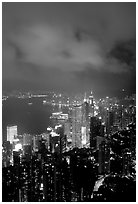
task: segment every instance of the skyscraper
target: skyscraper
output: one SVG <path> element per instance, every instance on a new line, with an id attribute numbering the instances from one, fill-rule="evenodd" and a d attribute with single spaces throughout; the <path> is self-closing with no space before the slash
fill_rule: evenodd
<path id="1" fill-rule="evenodd" d="M 62 125 L 58 127 L 57 130 L 58 135 L 59 133 L 60 143 L 60 153 L 62 153 L 66 151 L 67 138 L 65 134 L 64 133 L 64 125 Z"/>
<path id="2" fill-rule="evenodd" d="M 10 141 L 10 143 L 13 143 L 14 138 L 17 136 L 17 126 L 15 125 L 13 126 L 7 126 L 7 141 Z"/>
<path id="3" fill-rule="evenodd" d="M 87 101 L 83 101 L 85 102 L 82 104 L 82 125 L 81 129 L 82 139 L 82 146 L 87 146 L 89 143 L 89 129 L 90 125 L 89 116 L 89 107 L 90 109 L 89 104 Z"/>
<path id="4" fill-rule="evenodd" d="M 91 93 L 89 97 L 90 109 L 90 113 L 91 117 L 94 117 L 94 103 L 93 94 L 91 90 Z"/>
<path id="5" fill-rule="evenodd" d="M 72 112 L 72 147 L 82 147 L 82 141 L 81 143 L 82 139 L 81 129 L 82 125 L 81 127 L 82 123 L 81 125 L 82 117 L 82 109 L 81 105 L 75 105 L 74 107 L 73 105 Z"/>
<path id="6" fill-rule="evenodd" d="M 66 135 L 67 139 L 67 146 L 70 147 L 72 142 L 72 131 L 71 120 L 70 119 L 66 121 L 64 125 L 64 134 Z"/>

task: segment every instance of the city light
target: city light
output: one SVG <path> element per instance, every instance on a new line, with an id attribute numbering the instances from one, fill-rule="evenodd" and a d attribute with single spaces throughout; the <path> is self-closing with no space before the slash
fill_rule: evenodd
<path id="1" fill-rule="evenodd" d="M 24 202 L 28 203 L 41 202 L 47 203 L 62 202 L 82 202 L 86 203 L 113 202 L 136 202 L 136 86 L 136 2 L 112 2 L 74 2 L 53 2 L 21 3 L 2 1 L 2 50 L 2 131 L 2 163 L 1 167 L 2 177 L 2 202 Z"/>
<path id="2" fill-rule="evenodd" d="M 55 132 L 53 131 L 50 133 L 52 137 L 55 137 L 60 135 Z"/>
<path id="3" fill-rule="evenodd" d="M 22 150 L 22 144 L 19 143 L 15 145 L 15 147 L 14 151 L 17 151 Z"/>
<path id="4" fill-rule="evenodd" d="M 53 128 L 49 127 L 48 126 L 47 131 L 52 131 L 52 129 Z"/>

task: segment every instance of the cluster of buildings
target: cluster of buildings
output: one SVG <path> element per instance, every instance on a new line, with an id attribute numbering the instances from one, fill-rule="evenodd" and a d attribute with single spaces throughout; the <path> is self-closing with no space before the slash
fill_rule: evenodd
<path id="1" fill-rule="evenodd" d="M 91 91 L 90 96 L 85 96 L 82 102 L 76 100 L 69 108 L 67 113 L 62 112 L 62 106 L 60 103 L 59 112 L 54 112 L 51 116 L 52 126 L 47 128 L 47 132 L 39 135 L 32 135 L 25 133 L 22 135 L 18 135 L 18 129 L 16 125 L 7 126 L 7 139 L 3 144 L 2 153 L 3 177 L 3 201 L 66 201 L 90 201 L 92 198 L 92 192 L 99 175 L 107 175 L 114 171 L 113 159 L 118 162 L 121 156 L 122 165 L 119 173 L 127 175 L 130 171 L 131 161 L 135 162 L 135 129 L 131 127 L 136 123 L 136 111 L 135 96 L 131 97 L 121 101 L 115 98 L 111 98 L 107 97 L 98 101 L 95 100 Z M 88 185 L 85 185 L 85 181 L 91 181 L 88 190 Z M 116 148 L 122 148 L 121 153 L 116 152 Z M 84 181 L 81 182 L 83 176 L 84 174 Z M 118 136 L 121 132 L 123 136 Z"/>

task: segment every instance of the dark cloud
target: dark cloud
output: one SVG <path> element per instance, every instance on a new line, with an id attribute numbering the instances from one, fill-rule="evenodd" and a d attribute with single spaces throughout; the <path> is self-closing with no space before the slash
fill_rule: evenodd
<path id="1" fill-rule="evenodd" d="M 136 64 L 136 41 L 134 40 L 130 40 L 132 41 L 117 43 L 116 45 L 110 52 L 108 56 L 109 58 L 112 57 L 118 59 L 122 64 L 124 63 L 130 67 L 130 68 L 134 68 L 135 70 Z"/>
<path id="2" fill-rule="evenodd" d="M 136 3 L 82 3 L 84 2 L 76 3 L 47 3 L 9 3 L 5 2 L 3 6 L 3 79 L 4 89 L 17 86 L 21 89 L 51 89 L 73 91 L 80 91 L 93 88 L 97 92 L 105 93 L 111 92 L 115 93 L 123 86 L 133 91 L 135 86 L 135 50 L 136 28 Z M 127 84 L 128 77 L 131 84 Z M 12 82 L 12 87 L 8 84 Z M 118 83 L 115 82 L 119 79 Z"/>

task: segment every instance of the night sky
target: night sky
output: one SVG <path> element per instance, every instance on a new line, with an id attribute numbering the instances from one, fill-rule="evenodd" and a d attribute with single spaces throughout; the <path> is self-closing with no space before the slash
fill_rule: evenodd
<path id="1" fill-rule="evenodd" d="M 87 3 L 82 2 L 48 3 L 35 3 L 3 3 L 2 14 L 3 47 L 2 56 L 2 65 L 3 91 L 22 90 L 20 91 L 37 90 L 50 90 L 72 92 L 82 92 L 92 90 L 97 97 L 102 97 L 107 95 L 111 96 L 115 96 L 119 95 L 122 89 L 126 89 L 126 94 L 135 93 L 136 85 L 136 3 L 112 3 L 95 3 L 91 2 Z"/>

